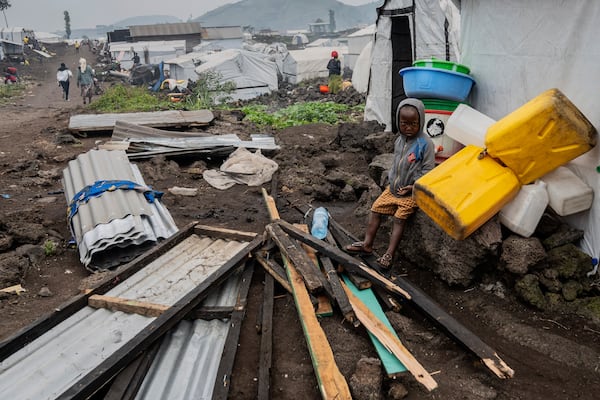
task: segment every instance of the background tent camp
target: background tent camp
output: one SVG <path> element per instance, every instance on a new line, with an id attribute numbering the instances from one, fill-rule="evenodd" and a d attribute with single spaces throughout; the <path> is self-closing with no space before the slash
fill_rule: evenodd
<path id="1" fill-rule="evenodd" d="M 342 70 L 345 66 L 344 59 L 344 54 L 348 52 L 346 47 L 307 47 L 306 49 L 289 51 L 283 60 L 282 67 L 282 72 L 284 80 L 293 84 L 297 84 L 307 79 L 322 78 L 328 77 L 327 63 L 331 57 L 331 51 L 337 51 L 342 64 Z"/>
<path id="2" fill-rule="evenodd" d="M 562 91 L 596 128 L 600 127 L 600 110 L 597 106 L 597 87 L 593 83 L 600 74 L 600 55 L 596 41 L 600 31 L 600 4 L 592 0 L 566 2 L 559 0 L 507 0 L 499 2 L 468 0 L 457 1 L 445 0 L 387 0 L 378 10 L 376 34 L 370 62 L 370 79 L 365 114 L 365 120 L 376 120 L 386 125 L 386 130 L 392 130 L 392 117 L 397 101 L 405 96 L 398 70 L 410 66 L 414 60 L 434 57 L 445 60 L 456 61 L 468 66 L 476 83 L 471 93 L 470 105 L 493 119 L 498 120 L 548 89 L 557 88 Z M 596 170 L 600 163 L 600 145 L 567 164 L 596 194 L 591 209 L 568 217 L 566 221 L 585 232 L 580 248 L 593 257 L 600 256 L 600 200 L 597 194 L 600 189 L 600 173 Z M 559 29 L 550 21 L 561 21 Z"/>
<path id="3" fill-rule="evenodd" d="M 249 99 L 278 89 L 277 67 L 275 63 L 268 60 L 266 56 L 259 53 L 236 49 L 229 49 L 223 51 L 205 55 L 199 59 L 201 63 L 195 70 L 196 74 L 201 74 L 211 71 L 216 72 L 220 83 L 233 82 L 236 87 L 235 91 L 229 95 L 233 100 L 244 99 Z"/>

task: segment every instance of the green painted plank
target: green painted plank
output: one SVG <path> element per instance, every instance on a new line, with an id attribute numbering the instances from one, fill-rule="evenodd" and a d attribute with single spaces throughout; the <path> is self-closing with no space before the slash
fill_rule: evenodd
<path id="1" fill-rule="evenodd" d="M 344 281 L 348 287 L 370 310 L 392 333 L 396 338 L 397 335 L 386 316 L 377 299 L 374 293 L 370 288 L 362 290 L 358 289 L 351 281 L 346 274 L 342 274 Z M 373 343 L 386 372 L 389 376 L 408 371 L 407 368 L 389 351 L 385 347 L 374 335 L 368 332 L 370 338 Z"/>

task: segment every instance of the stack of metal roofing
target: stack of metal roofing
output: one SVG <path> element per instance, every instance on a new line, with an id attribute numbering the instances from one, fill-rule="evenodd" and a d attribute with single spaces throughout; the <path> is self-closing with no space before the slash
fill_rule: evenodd
<path id="1" fill-rule="evenodd" d="M 124 151 L 91 150 L 71 161 L 63 171 L 63 184 L 66 198 L 70 208 L 77 210 L 69 214 L 69 225 L 78 247 L 81 261 L 88 269 L 101 270 L 117 266 L 132 259 L 155 244 L 158 240 L 168 238 L 178 230 L 170 214 L 157 197 L 151 203 L 147 198 L 148 192 L 153 192 L 146 185 L 137 166 L 130 163 Z M 81 191 L 103 181 L 128 182 L 130 187 L 113 187 L 96 195 L 82 198 Z"/>

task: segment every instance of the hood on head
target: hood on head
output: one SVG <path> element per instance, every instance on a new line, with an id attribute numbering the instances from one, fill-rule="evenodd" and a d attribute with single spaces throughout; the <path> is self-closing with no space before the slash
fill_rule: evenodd
<path id="1" fill-rule="evenodd" d="M 416 98 L 406 98 L 400 102 L 397 108 L 396 113 L 396 125 L 399 130 L 399 119 L 400 109 L 404 106 L 408 105 L 412 106 L 416 108 L 419 114 L 419 121 L 420 127 L 419 132 L 423 132 L 425 121 L 425 109 L 424 105 L 422 101 Z"/>

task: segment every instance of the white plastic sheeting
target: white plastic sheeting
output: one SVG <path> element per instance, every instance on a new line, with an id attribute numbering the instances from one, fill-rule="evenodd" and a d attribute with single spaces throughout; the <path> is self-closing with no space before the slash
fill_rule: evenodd
<path id="1" fill-rule="evenodd" d="M 112 59 L 119 61 L 122 68 L 128 70 L 133 67 L 133 51 L 137 52 L 143 64 L 157 64 L 164 60 L 176 57 L 185 54 L 185 40 L 173 40 L 171 41 L 155 41 L 133 42 L 117 42 L 109 43 L 109 49 Z"/>
<path id="2" fill-rule="evenodd" d="M 181 55 L 175 58 L 169 59 L 164 61 L 165 69 L 169 71 L 169 77 L 176 80 L 190 80 L 195 81 L 198 77 L 194 69 L 200 64 L 200 58 L 206 53 L 198 52 L 192 52 L 184 55 Z"/>
<path id="3" fill-rule="evenodd" d="M 365 46 L 356 61 L 353 72 L 352 77 L 352 83 L 354 88 L 360 93 L 366 93 L 368 89 L 369 80 L 370 74 L 370 61 L 372 56 L 373 44 L 373 40 Z"/>
<path id="4" fill-rule="evenodd" d="M 329 73 L 327 69 L 327 65 L 333 51 L 337 51 L 342 65 L 342 70 L 344 67 L 344 56 L 347 52 L 347 47 L 311 47 L 301 50 L 293 50 L 289 51 L 283 60 L 282 71 L 285 80 L 292 84 L 296 84 L 308 79 L 327 77 Z"/>
<path id="5" fill-rule="evenodd" d="M 449 22 L 450 61 L 459 61 L 458 45 L 454 42 L 459 36 L 460 15 L 452 0 L 387 0 L 381 8 L 382 12 L 378 17 L 375 36 L 375 41 L 372 53 L 369 90 L 365 108 L 364 120 L 375 120 L 386 125 L 386 131 L 391 131 L 392 127 L 391 115 L 392 93 L 392 44 L 391 39 L 392 19 L 399 16 L 409 16 L 411 35 L 415 45 L 413 49 L 413 59 L 434 58 L 446 59 L 446 45 L 445 20 Z M 414 12 L 410 10 L 414 2 Z"/>
<path id="6" fill-rule="evenodd" d="M 600 48 L 597 43 L 600 32 L 600 3 L 593 0 L 582 0 L 567 2 L 556 0 L 531 0 L 527 1 L 507 0 L 500 2 L 484 2 L 473 0 L 463 0 L 461 4 L 462 32 L 462 63 L 469 66 L 477 82 L 471 95 L 471 102 L 474 108 L 496 119 L 500 119 L 547 89 L 554 88 L 560 89 L 592 123 L 596 128 L 600 127 L 600 110 L 597 106 L 598 88 L 594 83 L 600 75 Z M 580 245 L 583 251 L 594 257 L 600 256 L 600 200 L 598 195 L 600 187 L 600 174 L 595 170 L 600 163 L 600 150 L 597 146 L 589 152 L 570 162 L 566 165 L 594 190 L 595 196 L 591 209 L 565 218 L 571 225 L 584 231 L 584 238 Z M 560 21 L 559 28 L 556 21 Z"/>
<path id="7" fill-rule="evenodd" d="M 347 36 L 347 42 L 348 52 L 344 56 L 346 61 L 346 65 L 352 70 L 356 69 L 356 65 L 359 57 L 364 48 L 372 42 L 374 38 L 377 25 L 373 24 L 369 26 L 353 33 Z"/>
<path id="8" fill-rule="evenodd" d="M 275 63 L 268 60 L 266 56 L 262 54 L 245 50 L 233 49 L 229 49 L 224 51 L 205 55 L 200 58 L 201 63 L 195 70 L 196 74 L 201 74 L 210 71 L 216 72 L 220 75 L 220 83 L 231 82 L 235 83 L 237 89 L 230 96 L 234 99 L 249 99 L 278 89 L 277 68 Z"/>

